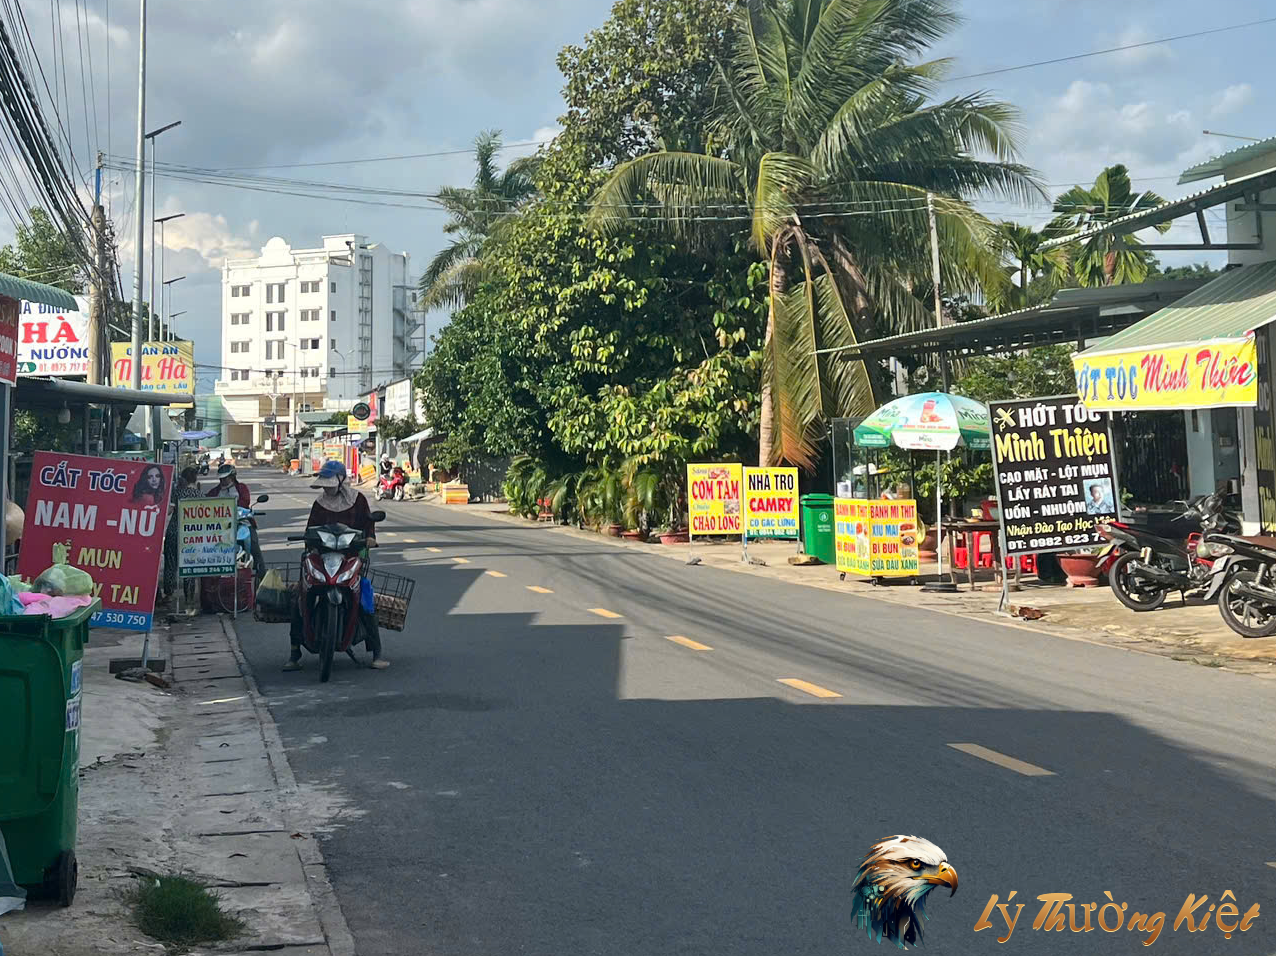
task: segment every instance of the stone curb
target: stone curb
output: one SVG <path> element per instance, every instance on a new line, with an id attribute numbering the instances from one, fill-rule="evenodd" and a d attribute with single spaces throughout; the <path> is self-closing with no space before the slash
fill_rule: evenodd
<path id="1" fill-rule="evenodd" d="M 297 850 L 307 881 L 309 893 L 332 956 L 356 956 L 355 943 L 327 873 L 327 868 L 317 840 L 300 841 Z M 244 654 L 232 618 L 221 614 L 222 628 L 245 681 L 262 734 L 269 761 L 281 793 L 294 797 L 297 792 L 297 784 L 276 724 L 260 691 L 251 668 Z M 280 807 L 286 828 L 292 832 L 304 828 L 290 798 Z"/>

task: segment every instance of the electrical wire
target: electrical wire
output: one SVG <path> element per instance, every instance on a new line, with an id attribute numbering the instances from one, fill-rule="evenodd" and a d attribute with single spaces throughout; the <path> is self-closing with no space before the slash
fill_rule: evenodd
<path id="1" fill-rule="evenodd" d="M 473 153 L 476 151 L 476 146 L 458 149 L 412 154 L 346 160 L 303 163 L 258 165 L 254 166 L 221 167 L 217 170 L 221 172 L 262 169 L 305 168 L 354 165 L 440 157 Z M 502 151 L 517 148 L 548 145 L 552 140 L 502 144 L 497 151 Z"/>

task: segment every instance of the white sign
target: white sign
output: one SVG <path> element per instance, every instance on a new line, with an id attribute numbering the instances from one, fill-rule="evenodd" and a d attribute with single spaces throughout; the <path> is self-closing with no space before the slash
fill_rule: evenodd
<path id="1" fill-rule="evenodd" d="M 413 388 L 410 378 L 386 385 L 385 408 L 386 417 L 401 418 L 408 417 L 412 411 Z"/>
<path id="2" fill-rule="evenodd" d="M 18 376 L 87 376 L 89 372 L 88 311 L 88 299 L 76 296 L 79 311 L 72 312 L 62 311 L 48 305 L 26 301 L 21 302 L 19 316 L 20 327 L 17 352 Z"/>

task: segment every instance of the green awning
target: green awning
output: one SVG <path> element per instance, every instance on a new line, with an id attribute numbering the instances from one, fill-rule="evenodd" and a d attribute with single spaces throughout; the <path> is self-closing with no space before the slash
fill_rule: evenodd
<path id="1" fill-rule="evenodd" d="M 6 274 L 0 272 L 0 295 L 19 300 L 25 300 L 50 306 L 54 308 L 69 311 L 78 311 L 79 306 L 71 294 L 55 287 Z"/>
<path id="2" fill-rule="evenodd" d="M 1082 352 L 1082 356 L 1198 343 L 1207 341 L 1243 339 L 1252 331 L 1276 320 L 1276 260 L 1231 270 L 1167 307 Z"/>

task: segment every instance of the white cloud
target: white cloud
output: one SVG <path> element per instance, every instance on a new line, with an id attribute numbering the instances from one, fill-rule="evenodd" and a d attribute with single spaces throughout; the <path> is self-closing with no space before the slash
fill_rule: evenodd
<path id="1" fill-rule="evenodd" d="M 1158 43 L 1121 51 L 1113 55 L 1117 62 L 1127 67 L 1142 67 L 1151 64 L 1164 63 L 1174 59 L 1174 52 L 1170 44 Z M 1132 25 L 1124 30 L 1118 37 L 1118 41 L 1114 46 L 1127 46 L 1144 43 L 1158 38 L 1140 25 Z"/>
<path id="2" fill-rule="evenodd" d="M 1253 89 L 1249 83 L 1231 84 L 1219 94 L 1216 102 L 1210 111 L 1212 116 L 1223 116 L 1239 111 L 1249 104 L 1253 98 Z"/>

